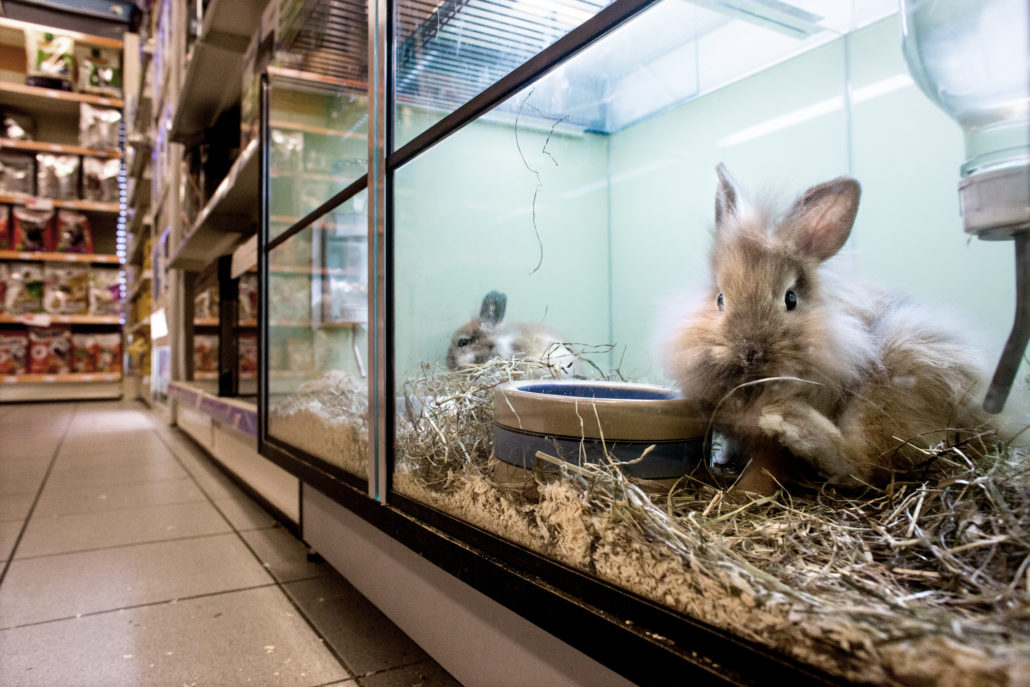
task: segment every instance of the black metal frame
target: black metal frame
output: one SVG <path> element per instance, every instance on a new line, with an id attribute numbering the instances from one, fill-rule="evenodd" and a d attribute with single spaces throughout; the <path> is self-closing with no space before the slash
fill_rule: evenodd
<path id="1" fill-rule="evenodd" d="M 371 439 L 383 435 L 388 469 L 377 483 L 386 490 L 388 504 L 371 497 L 364 481 L 296 448 L 267 436 L 267 355 L 261 345 L 259 449 L 263 455 L 424 558 L 606 666 L 640 684 L 667 684 L 672 676 L 681 683 L 758 685 L 788 682 L 798 685 L 841 684 L 841 680 L 801 663 L 555 561 L 393 491 L 395 404 L 382 404 Z M 394 349 L 392 183 L 394 171 L 498 105 L 578 51 L 652 5 L 658 0 L 618 0 L 398 149 L 393 151 L 393 72 L 387 67 L 385 192 L 386 200 L 385 260 L 387 283 L 384 294 L 386 315 L 380 331 L 389 352 Z M 263 285 L 268 283 L 267 252 L 373 182 L 353 183 L 269 244 L 267 150 L 262 151 L 262 230 L 259 266 Z M 395 389 L 393 359 L 389 357 L 369 367 L 385 377 L 386 389 Z M 393 61 L 392 11 L 388 12 L 386 33 L 388 65 Z M 267 289 L 263 289 L 260 329 L 263 341 L 267 341 Z M 267 117 L 262 117 L 262 141 L 267 141 Z M 263 111 L 267 111 L 267 79 L 263 85 Z"/>

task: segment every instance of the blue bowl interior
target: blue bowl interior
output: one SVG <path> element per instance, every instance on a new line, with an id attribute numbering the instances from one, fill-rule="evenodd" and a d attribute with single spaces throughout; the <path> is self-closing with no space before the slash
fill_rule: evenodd
<path id="1" fill-rule="evenodd" d="M 671 400 L 677 397 L 672 392 L 635 388 L 614 387 L 605 385 L 577 384 L 560 384 L 543 382 L 518 386 L 520 390 L 532 393 L 547 394 L 560 396 L 599 399 L 630 400 Z"/>

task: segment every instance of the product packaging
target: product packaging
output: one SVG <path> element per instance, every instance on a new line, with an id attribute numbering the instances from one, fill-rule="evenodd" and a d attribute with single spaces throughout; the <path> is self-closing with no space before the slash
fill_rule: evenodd
<path id="1" fill-rule="evenodd" d="M 121 161 L 117 158 L 101 158 L 85 156 L 82 162 L 82 191 L 83 199 L 97 202 L 114 203 L 119 202 L 119 186 L 118 179 L 120 171 Z"/>
<path id="2" fill-rule="evenodd" d="M 13 224 L 14 246 L 15 250 L 24 251 L 49 251 L 53 248 L 52 223 L 54 215 L 53 211 L 45 210 L 32 210 L 22 207 L 15 207 L 12 212 L 14 219 Z"/>
<path id="3" fill-rule="evenodd" d="M 119 150 L 120 128 L 122 114 L 120 110 L 94 106 L 83 102 L 80 106 L 79 129 L 79 144 L 84 147 L 102 150 Z"/>
<path id="4" fill-rule="evenodd" d="M 240 333 L 238 340 L 238 350 L 239 370 L 240 376 L 256 374 L 258 362 L 258 351 L 257 336 L 256 332 Z"/>
<path id="5" fill-rule="evenodd" d="M 218 335 L 195 334 L 193 338 L 194 342 L 194 372 L 218 372 Z"/>
<path id="6" fill-rule="evenodd" d="M 10 219 L 10 206 L 0 205 L 0 250 L 13 250 L 14 242 Z"/>
<path id="7" fill-rule="evenodd" d="M 1 331 L 0 336 L 0 374 L 7 375 L 25 374 L 27 370 L 28 334 L 24 331 Z"/>
<path id="8" fill-rule="evenodd" d="M 258 282 L 256 273 L 249 272 L 240 276 L 238 283 L 238 319 L 240 323 L 251 322 L 257 319 L 258 301 Z"/>
<path id="9" fill-rule="evenodd" d="M 36 158 L 36 194 L 44 198 L 73 200 L 78 199 L 80 160 L 78 155 L 63 155 L 48 153 L 37 153 Z"/>
<path id="10" fill-rule="evenodd" d="M 91 225 L 87 216 L 80 213 L 62 209 L 57 212 L 55 233 L 56 237 L 56 252 L 93 254 L 93 241 Z"/>
<path id="11" fill-rule="evenodd" d="M 29 339 L 29 349 L 28 372 L 32 374 L 61 374 L 70 372 L 71 366 L 71 331 L 69 326 L 54 326 L 50 327 L 29 327 L 28 335 Z"/>
<path id="12" fill-rule="evenodd" d="M 49 31 L 41 31 L 25 29 L 26 58 L 26 85 L 71 91 L 74 75 L 74 41 L 72 37 Z"/>
<path id="13" fill-rule="evenodd" d="M 0 152 L 0 193 L 9 194 L 24 194 L 33 195 L 35 178 L 34 163 L 34 155 L 5 150 Z"/>
<path id="14" fill-rule="evenodd" d="M 0 117 L 0 137 L 11 140 L 20 141 L 31 141 L 35 139 L 35 119 L 30 115 L 13 110 L 5 109 Z"/>
<path id="15" fill-rule="evenodd" d="M 115 316 L 121 314 L 122 292 L 121 276 L 117 269 L 105 269 L 101 268 L 92 270 L 90 274 L 89 304 L 89 314 L 100 316 Z"/>
<path id="16" fill-rule="evenodd" d="M 72 334 L 72 371 L 84 373 L 104 373 L 119 372 L 121 368 L 120 360 L 122 343 L 120 333 L 78 333 Z"/>
<path id="17" fill-rule="evenodd" d="M 43 311 L 43 301 L 44 279 L 43 269 L 41 264 L 14 262 L 7 265 L 7 270 L 4 311 L 9 314 L 18 314 L 39 313 Z"/>
<path id="18" fill-rule="evenodd" d="M 88 313 L 89 299 L 89 267 L 85 265 L 79 265 L 47 264 L 44 269 L 44 309 L 48 314 L 71 315 L 79 315 Z"/>
<path id="19" fill-rule="evenodd" d="M 75 60 L 78 70 L 77 90 L 81 92 L 116 98 L 122 98 L 122 74 L 121 55 L 118 49 L 80 45 L 76 45 L 75 50 Z"/>

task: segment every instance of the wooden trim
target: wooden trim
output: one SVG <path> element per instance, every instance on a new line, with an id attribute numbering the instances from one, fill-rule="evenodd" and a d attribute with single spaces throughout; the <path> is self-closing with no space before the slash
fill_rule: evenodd
<path id="1" fill-rule="evenodd" d="M 39 141 L 28 141 L 0 138 L 0 148 L 39 152 L 109 158 L 122 158 L 122 153 L 117 150 L 108 150 L 88 148 L 73 145 L 50 143 Z"/>
<path id="2" fill-rule="evenodd" d="M 100 96 L 89 94 L 37 87 L 13 82 L 1 81 L 0 86 L 0 93 L 9 93 L 38 98 L 42 100 L 54 100 L 72 103 L 85 103 L 121 109 L 124 104 L 122 99 Z"/>
<path id="3" fill-rule="evenodd" d="M 122 380 L 122 375 L 119 371 L 112 373 L 73 373 L 51 374 L 28 374 L 6 375 L 0 376 L 0 383 L 60 383 L 69 382 L 78 383 L 101 382 L 114 382 Z"/>
<path id="4" fill-rule="evenodd" d="M 45 262 L 69 262 L 118 265 L 122 262 L 117 255 L 49 252 L 30 252 L 11 250 L 0 250 L 0 260 L 38 261 Z M 4 197 L 0 195 L 0 202 L 5 202 Z"/>
<path id="5" fill-rule="evenodd" d="M 70 36 L 77 42 L 84 43 L 95 46 L 122 49 L 124 43 L 119 40 L 60 28 L 56 28 L 24 21 L 0 17 L 0 29 L 45 31 Z"/>

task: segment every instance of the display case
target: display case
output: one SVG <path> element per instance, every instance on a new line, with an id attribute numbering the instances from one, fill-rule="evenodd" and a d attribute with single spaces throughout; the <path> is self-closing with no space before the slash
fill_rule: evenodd
<path id="1" fill-rule="evenodd" d="M 1029 423 L 1026 383 L 1015 392 L 1004 420 L 970 411 L 975 427 L 949 415 L 919 434 L 895 437 L 890 457 L 912 450 L 919 468 L 878 480 L 816 473 L 735 470 L 737 436 L 723 435 L 719 415 L 759 387 L 829 386 L 833 370 L 888 366 L 868 342 L 901 303 L 823 270 L 827 290 L 815 296 L 810 269 L 849 243 L 835 260 L 885 288 L 940 307 L 925 325 L 897 326 L 920 352 L 973 330 L 983 335 L 980 348 L 949 349 L 949 355 L 992 360 L 1004 341 L 1014 303 L 1009 246 L 965 240 L 955 186 L 963 158 L 962 132 L 921 94 L 906 69 L 895 2 L 679 1 L 429 3 L 382 0 L 371 8 L 369 102 L 349 83 L 302 84 L 270 69 L 265 88 L 264 216 L 259 248 L 262 283 L 259 450 L 300 479 L 313 524 L 303 533 L 318 548 L 332 551 L 347 530 L 391 539 L 629 681 L 648 684 L 691 679 L 738 684 L 824 684 L 1019 683 L 1030 666 L 1025 620 L 1028 554 L 1015 511 L 1025 507 L 1026 454 L 1008 440 Z M 357 150 L 337 133 L 332 154 L 356 167 L 320 190 L 304 175 L 301 194 L 284 169 L 311 171 L 295 149 L 275 150 L 277 108 L 307 116 L 308 98 L 331 99 L 353 99 L 334 117 L 364 123 Z M 759 347 L 748 330 L 723 338 L 693 330 L 698 318 L 774 312 L 755 285 L 768 283 L 773 305 L 787 313 L 844 304 L 853 317 L 817 320 L 823 309 L 782 325 Z M 798 351 L 798 361 L 727 386 L 715 362 L 694 376 L 681 372 L 699 347 L 717 362 L 740 347 L 743 366 L 775 349 Z M 773 405 L 733 429 L 798 442 L 786 410 Z M 764 262 L 743 260 L 774 240 L 762 221 L 806 231 Z M 921 379 L 897 374 L 882 406 L 860 397 L 883 416 Z M 718 228 L 731 225 L 748 239 L 722 255 Z M 983 392 L 969 382 L 948 403 L 971 408 Z M 997 2 L 1012 27 L 1025 27 L 1025 7 Z M 999 40 L 1015 60 L 1025 58 L 1026 39 Z M 723 297 L 742 290 L 756 300 L 749 309 Z M 765 479 L 763 490 L 734 483 L 743 475 Z M 838 385 L 857 398 L 865 388 L 852 379 Z M 840 430 L 823 423 L 809 440 Z M 828 224 L 839 243 L 825 247 Z"/>

